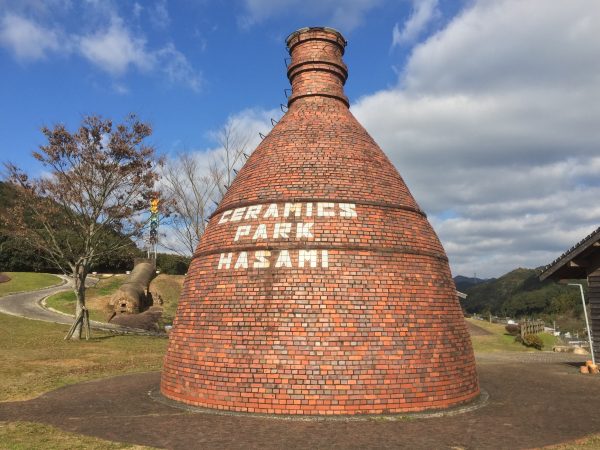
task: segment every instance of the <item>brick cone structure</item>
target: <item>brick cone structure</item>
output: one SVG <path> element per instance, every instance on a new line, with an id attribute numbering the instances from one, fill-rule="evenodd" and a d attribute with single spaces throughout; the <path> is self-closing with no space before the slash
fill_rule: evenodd
<path id="1" fill-rule="evenodd" d="M 456 293 L 445 252 L 426 218 L 392 164 L 350 112 L 343 88 L 348 73 L 342 58 L 346 43 L 340 32 L 327 28 L 304 28 L 290 35 L 286 41 L 292 58 L 287 71 L 293 89 L 287 113 L 260 144 L 239 173 L 211 219 L 190 266 L 178 308 L 162 373 L 161 390 L 166 397 L 192 405 L 234 411 L 282 414 L 373 414 L 407 412 L 446 408 L 472 400 L 479 394 L 473 351 Z"/>

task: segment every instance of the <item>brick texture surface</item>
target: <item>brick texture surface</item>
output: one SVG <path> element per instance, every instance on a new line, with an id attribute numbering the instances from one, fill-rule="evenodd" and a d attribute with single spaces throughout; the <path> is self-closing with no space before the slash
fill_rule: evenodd
<path id="1" fill-rule="evenodd" d="M 450 407 L 473 399 L 479 392 L 473 352 L 443 247 L 394 166 L 350 112 L 343 88 L 348 72 L 342 60 L 346 40 L 332 29 L 311 28 L 292 33 L 287 42 L 292 57 L 287 73 L 293 88 L 288 111 L 244 165 L 213 216 L 189 268 L 162 372 L 161 389 L 165 396 L 192 405 L 226 410 L 282 414 L 370 414 L 418 411 Z"/>

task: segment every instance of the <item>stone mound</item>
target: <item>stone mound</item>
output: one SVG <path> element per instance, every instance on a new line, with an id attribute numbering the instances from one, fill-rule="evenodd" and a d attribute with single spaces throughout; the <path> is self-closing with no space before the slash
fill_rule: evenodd
<path id="1" fill-rule="evenodd" d="M 158 323 L 161 318 L 164 310 L 158 306 L 153 306 L 141 313 L 133 314 L 122 314 L 114 315 L 109 319 L 109 323 L 116 324 L 132 328 L 136 328 L 151 331 L 161 331 Z"/>

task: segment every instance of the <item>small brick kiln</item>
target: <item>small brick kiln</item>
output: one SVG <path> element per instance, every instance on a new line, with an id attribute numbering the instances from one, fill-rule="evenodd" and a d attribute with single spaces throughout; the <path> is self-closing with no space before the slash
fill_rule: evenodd
<path id="1" fill-rule="evenodd" d="M 288 111 L 247 161 L 213 215 L 190 266 L 179 305 L 162 374 L 161 391 L 166 397 L 192 405 L 225 410 L 281 414 L 380 414 L 446 408 L 472 400 L 479 394 L 473 351 L 442 244 L 391 162 L 350 112 L 343 90 L 348 70 L 342 59 L 346 43 L 341 33 L 329 28 L 304 28 L 288 36 L 287 45 L 292 58 L 287 73 L 292 86 Z"/>

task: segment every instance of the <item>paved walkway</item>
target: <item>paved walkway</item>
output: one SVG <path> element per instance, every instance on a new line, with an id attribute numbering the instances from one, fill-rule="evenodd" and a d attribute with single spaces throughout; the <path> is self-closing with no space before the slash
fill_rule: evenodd
<path id="1" fill-rule="evenodd" d="M 510 355 L 496 358 L 478 357 L 481 386 L 490 394 L 488 404 L 479 409 L 454 416 L 420 419 L 346 421 L 284 420 L 243 415 L 221 415 L 203 412 L 189 412 L 154 400 L 148 393 L 158 390 L 159 373 L 136 374 L 72 385 L 25 402 L 0 403 L 0 421 L 26 420 L 50 424 L 69 431 L 101 437 L 106 439 L 172 449 L 204 448 L 209 449 L 381 449 L 392 448 L 425 449 L 512 449 L 535 448 L 581 438 L 587 435 L 600 432 L 600 420 L 595 399 L 600 398 L 600 377 L 580 375 L 576 366 L 583 359 L 575 355 L 554 357 L 548 353 L 543 360 L 534 355 L 524 364 L 528 354 L 519 354 L 519 361 L 511 361 Z"/>

